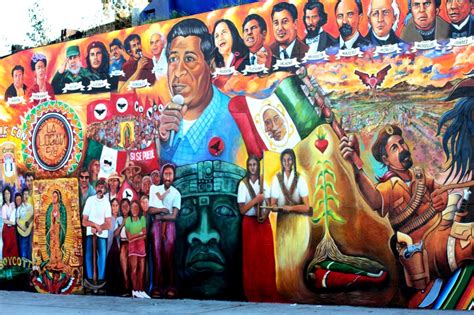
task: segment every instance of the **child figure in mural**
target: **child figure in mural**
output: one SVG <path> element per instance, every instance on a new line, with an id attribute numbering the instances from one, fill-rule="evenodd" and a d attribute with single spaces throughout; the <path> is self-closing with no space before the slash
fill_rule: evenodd
<path id="1" fill-rule="evenodd" d="M 146 246 L 146 220 L 142 213 L 140 203 L 135 199 L 131 204 L 131 215 L 126 219 L 125 224 L 126 231 L 129 244 L 128 247 L 128 255 L 131 269 L 130 272 L 132 284 L 132 297 L 137 298 L 150 298 L 144 290 L 143 292 L 144 285 L 143 285 L 145 270 Z"/>
<path id="2" fill-rule="evenodd" d="M 118 229 L 120 230 L 120 263 L 123 281 L 123 289 L 122 296 L 130 296 L 130 282 L 129 271 L 128 246 L 129 244 L 127 236 L 125 227 L 125 223 L 127 219 L 130 215 L 130 202 L 127 198 L 123 198 L 120 203 L 120 209 L 122 217 L 122 222 Z"/>
<path id="3" fill-rule="evenodd" d="M 46 246 L 49 257 L 49 265 L 52 270 L 61 270 L 64 268 L 63 259 L 65 253 L 64 242 L 66 237 L 67 223 L 67 212 L 62 200 L 62 196 L 60 190 L 54 190 L 52 194 L 52 201 L 47 210 L 46 215 Z"/>

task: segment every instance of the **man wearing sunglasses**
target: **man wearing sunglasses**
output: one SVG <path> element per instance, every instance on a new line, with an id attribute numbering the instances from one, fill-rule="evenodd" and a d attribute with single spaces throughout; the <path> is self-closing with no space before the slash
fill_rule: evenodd
<path id="1" fill-rule="evenodd" d="M 83 209 L 86 201 L 88 197 L 93 196 L 97 193 L 96 192 L 92 185 L 89 183 L 90 176 L 89 172 L 87 168 L 84 168 L 80 170 L 78 180 L 79 178 L 79 188 L 80 202 L 81 210 Z"/>

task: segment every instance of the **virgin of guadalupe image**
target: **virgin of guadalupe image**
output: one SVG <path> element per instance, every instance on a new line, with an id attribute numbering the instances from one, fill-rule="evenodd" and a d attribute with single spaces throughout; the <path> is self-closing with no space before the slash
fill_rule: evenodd
<path id="1" fill-rule="evenodd" d="M 67 215 L 66 208 L 63 203 L 61 192 L 58 190 L 54 190 L 52 194 L 52 202 L 48 207 L 46 214 L 46 247 L 49 258 L 49 265 L 52 270 L 61 270 L 64 268 L 62 260 L 65 253 L 64 243 L 65 241 L 67 225 Z"/>

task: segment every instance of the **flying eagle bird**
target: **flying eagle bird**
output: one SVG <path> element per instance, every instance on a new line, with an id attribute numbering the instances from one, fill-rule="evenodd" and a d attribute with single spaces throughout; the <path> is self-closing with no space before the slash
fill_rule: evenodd
<path id="1" fill-rule="evenodd" d="M 386 67 L 378 71 L 376 75 L 372 74 L 370 75 L 366 73 L 357 70 L 356 69 L 354 73 L 358 76 L 362 83 L 371 89 L 371 93 L 373 97 L 374 95 L 377 87 L 381 86 L 388 72 L 391 68 L 391 65 L 387 65 Z"/>

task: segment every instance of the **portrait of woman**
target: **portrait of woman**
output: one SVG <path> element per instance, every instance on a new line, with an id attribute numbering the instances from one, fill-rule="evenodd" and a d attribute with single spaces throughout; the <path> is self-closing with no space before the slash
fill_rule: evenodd
<path id="1" fill-rule="evenodd" d="M 47 62 L 46 56 L 42 54 L 36 53 L 32 56 L 30 63 L 31 69 L 34 73 L 34 84 L 30 85 L 26 93 L 29 104 L 35 105 L 35 106 L 42 102 L 49 100 L 55 100 L 54 90 L 50 83 L 47 82 L 46 70 Z"/>
<path id="2" fill-rule="evenodd" d="M 2 253 L 3 258 L 8 257 L 18 257 L 19 255 L 16 233 L 16 208 L 12 200 L 12 190 L 10 186 L 6 186 L 3 190 L 2 218 L 3 222 L 2 239 L 3 244 Z M 21 194 L 20 197 L 21 200 Z"/>
<path id="3" fill-rule="evenodd" d="M 65 253 L 65 249 L 64 244 L 66 236 L 67 224 L 67 215 L 66 208 L 62 200 L 62 196 L 60 190 L 54 190 L 52 194 L 52 202 L 48 207 L 46 213 L 46 249 L 49 256 L 49 264 L 52 270 L 62 270 L 64 266 L 62 261 Z"/>
<path id="4" fill-rule="evenodd" d="M 239 67 L 247 54 L 248 54 L 248 49 L 245 45 L 234 24 L 230 20 L 224 19 L 220 19 L 215 23 L 213 33 L 214 43 L 217 50 L 215 57 L 216 67 L 222 68 L 223 67 L 228 68 L 234 66 L 236 70 L 240 70 Z"/>

